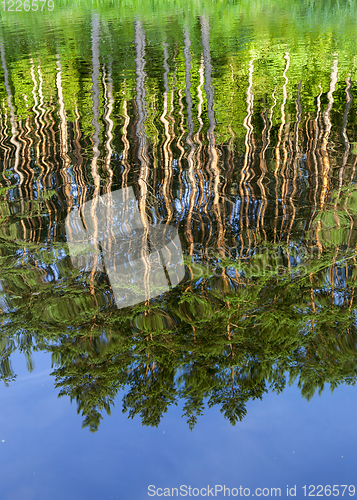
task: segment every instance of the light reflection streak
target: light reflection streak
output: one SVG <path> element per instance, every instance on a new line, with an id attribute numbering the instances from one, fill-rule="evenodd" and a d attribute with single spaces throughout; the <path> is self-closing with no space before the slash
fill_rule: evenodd
<path id="1" fill-rule="evenodd" d="M 19 164 L 21 153 L 21 142 L 18 141 L 17 118 L 16 119 L 15 109 L 12 102 L 12 94 L 10 85 L 9 80 L 9 72 L 7 66 L 4 45 L 3 41 L 0 41 L 0 51 L 2 67 L 4 72 L 4 83 L 7 95 L 7 102 L 10 113 L 11 134 L 10 141 L 13 145 L 15 150 L 14 157 L 14 170 L 19 178 L 19 193 L 21 204 L 21 208 L 23 212 L 24 208 L 24 204 L 22 190 L 22 185 L 24 181 L 24 177 L 23 173 L 19 169 Z"/>
<path id="2" fill-rule="evenodd" d="M 322 144 L 320 149 L 322 157 L 322 170 L 321 174 L 322 180 L 322 188 L 320 196 L 320 209 L 324 209 L 323 208 L 326 202 L 327 193 L 328 189 L 328 184 L 330 172 L 331 169 L 329 155 L 327 149 L 328 144 L 328 140 L 330 135 L 332 125 L 330 115 L 334 103 L 333 94 L 336 88 L 338 69 L 338 61 L 339 60 L 335 59 L 331 68 L 330 81 L 330 86 L 329 91 L 327 94 L 328 103 L 325 111 L 323 116 L 324 118 L 325 129 L 324 134 L 322 140 Z"/>
<path id="3" fill-rule="evenodd" d="M 186 143 L 188 144 L 190 149 L 187 157 L 188 165 L 188 178 L 190 185 L 190 195 L 188 212 L 186 217 L 185 232 L 186 237 L 189 244 L 189 253 L 192 262 L 193 256 L 194 244 L 194 240 L 192 232 L 192 218 L 198 189 L 197 188 L 196 181 L 194 176 L 195 168 L 194 159 L 195 147 L 192 140 L 192 136 L 194 129 L 192 109 L 191 82 L 191 60 L 190 47 L 191 45 L 190 36 L 187 28 L 184 33 L 185 80 L 185 93 L 187 105 L 186 112 L 187 110 L 187 122 L 188 132 L 186 138 Z M 193 272 L 191 266 L 189 266 L 189 271 L 191 275 L 191 279 L 193 279 Z"/>
<path id="4" fill-rule="evenodd" d="M 205 84 L 204 86 L 207 100 L 207 114 L 209 122 L 209 128 L 207 133 L 208 139 L 208 147 L 209 155 L 208 170 L 211 182 L 213 174 L 213 186 L 214 198 L 212 202 L 213 206 L 213 211 L 216 218 L 217 226 L 217 244 L 220 255 L 224 258 L 224 228 L 222 221 L 220 210 L 220 170 L 218 164 L 218 153 L 217 151 L 214 131 L 216 126 L 214 112 L 214 93 L 212 85 L 212 67 L 209 43 L 209 25 L 208 20 L 205 16 L 201 16 L 201 41 L 203 49 L 203 53 Z"/>

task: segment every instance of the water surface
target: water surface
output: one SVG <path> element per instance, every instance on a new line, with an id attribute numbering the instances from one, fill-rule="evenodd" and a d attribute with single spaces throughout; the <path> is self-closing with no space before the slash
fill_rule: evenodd
<path id="1" fill-rule="evenodd" d="M 2 411 L 1 449 L 7 477 L 4 499 L 81 498 L 148 498 L 148 485 L 173 488 L 185 484 L 200 488 L 210 483 L 236 487 L 263 488 L 297 486 L 297 497 L 302 498 L 304 484 L 353 484 L 356 360 L 356 248 L 357 240 L 356 37 L 354 4 L 346 2 L 241 3 L 213 4 L 109 4 L 79 3 L 75 6 L 63 2 L 50 12 L 1 12 L 0 37 L 1 64 L 0 87 L 0 279 Z M 130 307 L 119 307 L 106 269 L 94 258 L 84 269 L 70 257 L 65 219 L 84 204 L 131 186 L 142 222 L 153 227 L 173 226 L 178 232 L 185 274 L 179 284 Z"/>

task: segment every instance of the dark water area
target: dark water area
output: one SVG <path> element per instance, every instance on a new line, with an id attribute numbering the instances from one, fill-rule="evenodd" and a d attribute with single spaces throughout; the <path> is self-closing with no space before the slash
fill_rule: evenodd
<path id="1" fill-rule="evenodd" d="M 356 7 L 350 2 L 170 3 L 57 3 L 32 0 L 15 14 L 6 0 L 0 13 L 0 371 L 2 404 L 0 434 L 2 500 L 141 499 L 153 496 L 282 496 L 355 496 L 356 381 L 357 173 L 357 108 Z"/>

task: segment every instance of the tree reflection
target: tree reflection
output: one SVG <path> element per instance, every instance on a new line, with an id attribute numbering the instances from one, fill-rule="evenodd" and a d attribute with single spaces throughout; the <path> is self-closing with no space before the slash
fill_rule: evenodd
<path id="1" fill-rule="evenodd" d="M 176 19 L 158 42 L 155 33 L 140 19 L 121 24 L 120 44 L 114 27 L 98 14 L 92 14 L 79 30 L 88 50 L 64 40 L 61 50 L 33 55 L 31 51 L 9 63 L 5 44 L 0 42 L 4 84 L 0 89 L 0 270 L 0 376 L 7 385 L 15 379 L 10 357 L 16 349 L 25 354 L 29 369 L 33 369 L 32 352 L 42 350 L 52 353 L 54 383 L 60 395 L 75 401 L 85 427 L 96 432 L 105 412 L 109 413 L 119 393 L 123 396 L 123 411 L 150 426 L 157 426 L 170 406 L 178 403 L 191 430 L 208 407 L 217 405 L 232 425 L 245 418 L 247 401 L 263 397 L 268 390 L 283 391 L 286 385 L 297 379 L 302 396 L 310 399 L 317 390 L 356 382 L 356 296 L 357 192 L 355 186 L 356 156 L 351 146 L 356 126 L 354 84 L 336 57 L 318 53 L 310 70 L 300 65 L 307 57 L 302 43 L 295 51 L 283 49 L 273 36 L 242 43 L 242 50 L 230 45 L 222 50 L 208 13 L 189 24 Z M 69 258 L 63 221 L 70 211 L 117 188 L 133 186 L 138 196 L 143 224 L 162 223 L 177 225 L 185 253 L 186 277 L 181 284 L 158 298 L 118 311 L 107 275 L 95 265 L 89 273 L 76 271 Z"/>

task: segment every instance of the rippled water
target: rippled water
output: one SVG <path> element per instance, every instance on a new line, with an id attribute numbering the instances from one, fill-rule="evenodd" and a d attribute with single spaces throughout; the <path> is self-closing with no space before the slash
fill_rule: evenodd
<path id="1" fill-rule="evenodd" d="M 168 1 L 163 14 L 148 5 L 122 7 L 122 13 L 110 5 L 92 9 L 78 3 L 78 9 L 63 4 L 49 14 L 1 12 L 0 153 L 1 377 L 11 392 L 17 375 L 11 361 L 17 350 L 26 356 L 29 371 L 39 350 L 51 354 L 54 391 L 74 401 L 86 427 L 100 433 L 100 421 L 111 408 L 118 393 L 123 397 L 122 409 L 130 417 L 137 416 L 143 425 L 158 426 L 169 408 L 178 402 L 190 430 L 216 405 L 232 425 L 246 418 L 248 402 L 272 391 L 282 392 L 290 380 L 307 400 L 326 386 L 352 385 L 356 380 L 356 300 L 355 295 L 357 230 L 356 47 L 353 5 L 317 4 L 315 10 L 306 3 L 275 6 L 233 4 L 173 9 Z M 178 285 L 129 307 L 118 307 L 107 271 L 95 262 L 83 269 L 70 257 L 65 219 L 85 203 L 131 186 L 143 224 L 177 227 L 186 273 Z"/>

